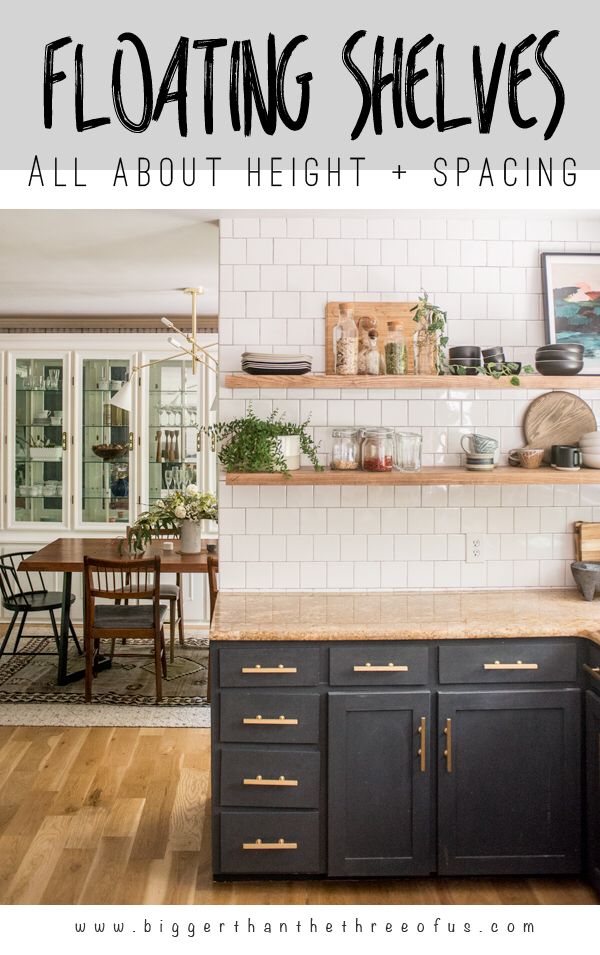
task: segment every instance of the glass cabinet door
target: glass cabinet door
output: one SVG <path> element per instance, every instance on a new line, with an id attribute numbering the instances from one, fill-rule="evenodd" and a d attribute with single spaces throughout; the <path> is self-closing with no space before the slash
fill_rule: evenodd
<path id="1" fill-rule="evenodd" d="M 14 400 L 14 412 L 15 436 L 12 505 L 14 521 L 32 523 L 63 523 L 63 490 L 66 479 L 66 456 L 67 444 L 64 378 L 65 367 L 63 358 L 20 358 L 15 359 Z"/>
<path id="2" fill-rule="evenodd" d="M 129 413 L 112 405 L 110 400 L 122 386 L 129 374 L 130 361 L 126 359 L 93 358 L 82 361 L 81 430 L 81 448 L 82 456 L 80 488 L 81 523 L 129 523 L 131 514 L 130 501 L 130 466 L 132 445 L 130 429 Z"/>
<path id="3" fill-rule="evenodd" d="M 148 505 L 172 490 L 184 488 L 191 483 L 197 483 L 197 459 L 199 444 L 198 420 L 199 376 L 192 373 L 191 361 L 187 359 L 175 359 L 149 367 L 148 436 L 148 501 L 143 503 Z"/>

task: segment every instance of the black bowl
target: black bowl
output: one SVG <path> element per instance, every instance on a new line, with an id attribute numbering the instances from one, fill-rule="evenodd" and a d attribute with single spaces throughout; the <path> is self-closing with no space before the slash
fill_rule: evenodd
<path id="1" fill-rule="evenodd" d="M 579 361 L 583 360 L 583 356 L 575 352 L 567 352 L 563 350 L 554 349 L 550 349 L 543 352 L 536 352 L 536 360 L 544 361 L 548 360 L 557 361 Z"/>
<path id="2" fill-rule="evenodd" d="M 473 358 L 480 359 L 481 355 L 481 350 L 479 346 L 456 346 L 449 348 L 448 354 L 451 359 L 464 358 Z"/>
<path id="3" fill-rule="evenodd" d="M 478 358 L 452 358 L 448 361 L 450 365 L 455 365 L 469 367 L 481 367 L 481 360 Z"/>
<path id="4" fill-rule="evenodd" d="M 459 363 L 454 364 L 450 363 L 449 368 L 450 374 L 454 375 L 458 375 L 460 374 L 469 376 L 478 375 L 477 367 L 470 367 L 462 365 Z M 461 374 L 460 368 L 464 368 L 464 372 L 463 370 Z"/>
<path id="5" fill-rule="evenodd" d="M 536 354 L 542 355 L 550 351 L 558 351 L 565 354 L 576 354 L 579 356 L 583 357 L 584 349 L 583 345 L 576 343 L 553 343 L 540 346 L 536 349 Z"/>
<path id="6" fill-rule="evenodd" d="M 579 374 L 583 368 L 583 361 L 562 359 L 560 360 L 540 360 L 536 359 L 536 369 L 541 375 L 558 376 L 566 376 Z"/>
<path id="7" fill-rule="evenodd" d="M 484 359 L 492 358 L 496 358 L 497 356 L 504 357 L 504 350 L 502 346 L 498 346 L 482 349 L 482 354 Z"/>
<path id="8" fill-rule="evenodd" d="M 498 363 L 485 361 L 485 368 L 492 372 L 506 372 L 513 375 L 518 375 L 520 372 L 523 364 L 519 362 L 504 362 Z"/>

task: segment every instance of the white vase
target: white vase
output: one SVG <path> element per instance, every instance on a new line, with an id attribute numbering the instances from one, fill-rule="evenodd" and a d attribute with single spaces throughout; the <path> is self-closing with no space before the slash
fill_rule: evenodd
<path id="1" fill-rule="evenodd" d="M 277 438 L 277 445 L 285 459 L 288 470 L 298 470 L 300 467 L 300 436 L 296 435 L 282 436 Z"/>
<path id="2" fill-rule="evenodd" d="M 181 527 L 180 548 L 182 554 L 196 554 L 201 552 L 201 546 L 202 542 L 201 533 L 201 525 L 185 518 L 182 523 Z"/>

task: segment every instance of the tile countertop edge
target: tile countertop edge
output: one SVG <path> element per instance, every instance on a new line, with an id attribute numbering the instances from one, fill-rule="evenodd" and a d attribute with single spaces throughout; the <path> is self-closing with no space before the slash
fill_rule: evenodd
<path id="1" fill-rule="evenodd" d="M 255 641 L 428 640 L 555 637 L 584 637 L 600 646 L 600 604 L 584 601 L 577 591 L 571 590 L 511 590 L 476 592 L 450 591 L 440 595 L 406 591 L 393 594 L 352 594 L 352 603 L 344 593 L 284 593 L 220 594 L 209 636 L 212 641 Z M 406 612 L 409 603 L 411 612 L 402 619 L 402 611 Z"/>

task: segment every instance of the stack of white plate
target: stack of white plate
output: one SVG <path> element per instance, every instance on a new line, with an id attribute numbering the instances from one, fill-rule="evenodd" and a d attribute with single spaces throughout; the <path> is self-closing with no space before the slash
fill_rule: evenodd
<path id="1" fill-rule="evenodd" d="M 310 372 L 312 368 L 312 356 L 304 355 L 290 355 L 244 352 L 242 356 L 242 370 L 248 374 L 257 375 L 302 375 Z"/>
<path id="2" fill-rule="evenodd" d="M 600 469 L 600 432 L 595 431 L 585 434 L 580 438 L 579 443 L 582 453 L 584 467 L 595 468 Z"/>

